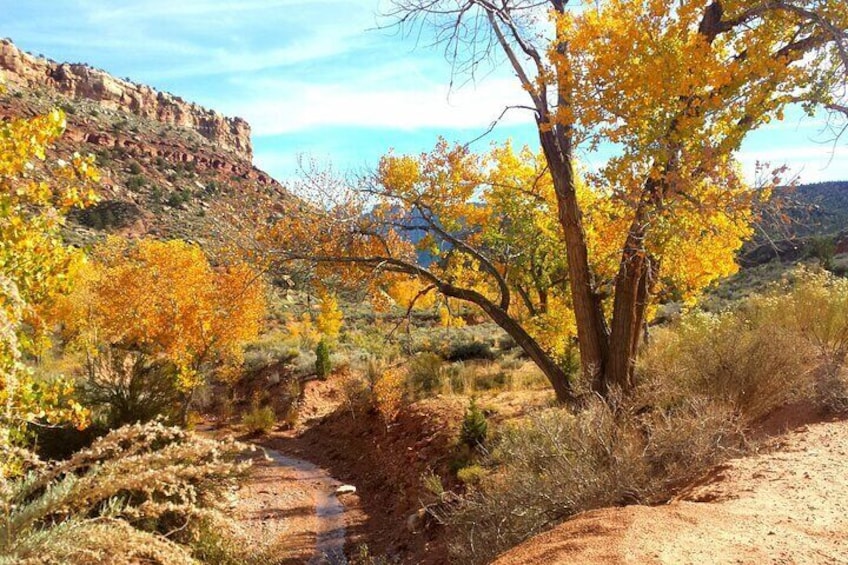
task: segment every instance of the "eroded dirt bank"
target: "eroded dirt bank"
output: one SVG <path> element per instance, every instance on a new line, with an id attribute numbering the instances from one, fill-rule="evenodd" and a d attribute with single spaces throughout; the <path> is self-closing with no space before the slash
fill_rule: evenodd
<path id="1" fill-rule="evenodd" d="M 705 482 L 688 489 L 669 504 L 656 507 L 635 506 L 603 509 L 586 513 L 513 549 L 496 561 L 496 565 L 587 564 L 831 564 L 848 563 L 848 422 L 840 421 L 804 426 L 771 441 L 768 452 L 731 461 L 715 470 Z"/>

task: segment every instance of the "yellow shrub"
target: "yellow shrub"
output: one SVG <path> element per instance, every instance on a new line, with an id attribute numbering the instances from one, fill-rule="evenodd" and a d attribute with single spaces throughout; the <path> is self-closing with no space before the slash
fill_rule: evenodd
<path id="1" fill-rule="evenodd" d="M 343 314 L 339 307 L 337 297 L 333 294 L 325 291 L 320 294 L 321 303 L 320 310 L 315 323 L 317 329 L 323 336 L 332 340 L 338 337 L 343 323 Z"/>
<path id="2" fill-rule="evenodd" d="M 286 329 L 293 338 L 299 341 L 302 347 L 308 349 L 313 349 L 321 337 L 321 333 L 317 330 L 309 313 L 305 313 L 299 318 L 290 315 L 286 322 Z"/>
<path id="3" fill-rule="evenodd" d="M 407 384 L 407 373 L 405 369 L 397 368 L 389 368 L 379 376 L 374 384 L 374 397 L 376 406 L 379 413 L 386 422 L 391 422 L 397 417 L 403 405 L 405 399 Z"/>

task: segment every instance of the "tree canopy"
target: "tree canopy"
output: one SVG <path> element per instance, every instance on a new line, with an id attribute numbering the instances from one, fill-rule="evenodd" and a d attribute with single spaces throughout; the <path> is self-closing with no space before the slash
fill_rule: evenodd
<path id="1" fill-rule="evenodd" d="M 77 262 L 72 271 L 73 290 L 57 302 L 57 319 L 62 322 L 64 336 L 71 346 L 83 351 L 90 363 L 96 363 L 99 357 L 117 352 L 137 354 L 152 362 L 165 362 L 174 367 L 173 374 L 163 378 L 173 378 L 177 387 L 187 398 L 202 382 L 207 372 L 216 371 L 225 378 L 242 363 L 244 343 L 258 335 L 265 315 L 264 286 L 252 269 L 240 263 L 213 268 L 202 250 L 196 245 L 179 240 L 163 241 L 144 239 L 134 242 L 119 238 L 111 238 L 94 250 L 91 257 Z"/>
<path id="2" fill-rule="evenodd" d="M 435 294 L 472 303 L 488 314 L 525 348 L 552 380 L 558 379 L 561 362 L 571 354 L 577 333 L 568 281 L 565 243 L 556 218 L 556 196 L 544 156 L 525 147 L 517 152 L 509 143 L 494 146 L 487 155 L 476 155 L 464 147 L 441 140 L 433 150 L 418 156 L 389 154 L 383 158 L 375 175 L 343 194 L 335 190 L 335 204 L 328 210 L 312 207 L 310 216 L 291 215 L 276 225 L 270 234 L 271 244 L 287 258 L 319 262 L 319 269 L 334 272 L 353 285 L 367 279 L 373 297 L 388 295 L 405 308 L 431 307 Z M 693 299 L 709 282 L 735 272 L 735 253 L 750 234 L 755 202 L 763 193 L 745 189 L 733 206 L 713 209 L 708 215 L 695 208 L 669 217 L 650 246 L 675 258 L 658 284 L 664 294 Z M 587 243 L 597 262 L 595 268 L 599 281 L 611 294 L 626 213 L 614 194 L 580 184 L 577 199 L 586 209 Z M 708 199 L 712 195 L 705 189 L 698 197 Z M 425 234 L 414 242 L 409 233 Z M 612 306 L 608 297 L 603 304 L 607 312 Z"/>

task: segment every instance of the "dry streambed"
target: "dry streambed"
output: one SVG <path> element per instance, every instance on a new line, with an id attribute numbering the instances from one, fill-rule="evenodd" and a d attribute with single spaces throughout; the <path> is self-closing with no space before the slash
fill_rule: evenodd
<path id="1" fill-rule="evenodd" d="M 235 511 L 248 538 L 246 542 L 252 544 L 256 551 L 272 555 L 284 564 L 307 563 L 311 565 L 339 565 L 347 563 L 344 553 L 346 534 L 344 508 L 336 492 L 343 485 L 319 467 L 307 461 L 288 456 L 274 450 L 260 449 L 264 456 L 257 456 L 249 479 L 239 491 Z"/>
<path id="2" fill-rule="evenodd" d="M 277 451 L 265 449 L 265 453 L 276 465 L 285 469 L 310 490 L 313 494 L 317 524 L 316 530 L 315 553 L 308 561 L 309 565 L 317 565 L 327 563 L 334 565 L 347 564 L 344 554 L 345 534 L 344 509 L 335 492 L 344 485 L 332 478 L 326 471 L 307 461 L 290 457 Z"/>

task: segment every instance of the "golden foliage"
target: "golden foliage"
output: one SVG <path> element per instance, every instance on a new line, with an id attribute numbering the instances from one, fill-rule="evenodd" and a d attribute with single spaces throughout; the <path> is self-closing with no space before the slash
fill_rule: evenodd
<path id="1" fill-rule="evenodd" d="M 338 304 L 338 301 L 335 295 L 323 288 L 320 294 L 320 309 L 315 321 L 315 325 L 318 332 L 324 337 L 333 340 L 338 337 L 343 323 L 343 314 Z"/>
<path id="2" fill-rule="evenodd" d="M 52 422 L 72 421 L 80 425 L 86 420 L 86 411 L 76 403 L 67 400 L 73 388 L 66 382 L 58 380 L 52 383 L 35 381 L 22 360 L 25 353 L 35 351 L 40 337 L 35 334 L 44 328 L 39 315 L 41 309 L 66 288 L 65 270 L 74 253 L 63 245 L 59 231 L 66 214 L 71 208 L 84 206 L 97 199 L 92 188 L 98 177 L 91 158 L 75 154 L 70 162 L 47 163 L 46 150 L 63 134 L 66 116 L 58 110 L 39 117 L 0 122 L 0 460 L 0 477 L 10 470 L 8 452 L 11 436 L 23 422 L 45 419 Z"/>
<path id="3" fill-rule="evenodd" d="M 289 315 L 285 323 L 287 332 L 293 339 L 298 340 L 303 347 L 309 349 L 313 348 L 321 338 L 321 334 L 316 328 L 311 316 L 308 312 L 304 312 L 299 319 L 293 315 Z"/>
<path id="4" fill-rule="evenodd" d="M 369 258 L 386 257 L 419 266 L 418 253 L 433 257 L 426 270 L 448 284 L 473 291 L 496 303 L 501 289 L 489 268 L 507 281 L 512 298 L 509 314 L 526 325 L 527 329 L 552 355 L 561 356 L 571 347 L 576 330 L 568 284 L 567 254 L 558 216 L 555 190 L 544 156 L 525 147 L 517 152 L 510 143 L 495 146 L 483 157 L 441 140 L 432 151 L 418 157 L 387 155 L 381 161 L 375 187 L 366 190 L 377 198 L 366 203 L 353 195 L 336 209 L 299 218 L 288 218 L 274 228 L 270 237 L 290 249 L 305 243 L 293 237 L 303 238 L 314 247 L 302 250 L 302 258 L 321 256 L 364 261 L 344 263 L 335 271 L 354 286 L 367 277 L 375 301 L 387 296 L 404 309 L 433 307 L 439 288 L 428 277 L 415 273 L 397 273 L 387 261 L 375 270 Z M 755 202 L 766 195 L 744 184 L 734 175 L 732 186 L 711 181 L 688 187 L 688 200 L 658 214 L 647 245 L 649 253 L 666 259 L 655 292 L 676 295 L 689 302 L 717 278 L 736 272 L 735 254 L 751 232 Z M 602 185 L 598 177 L 578 184 L 578 201 L 585 212 L 585 230 L 598 288 L 610 288 L 617 274 L 623 244 L 635 211 L 618 191 Z M 438 309 L 443 326 L 461 325 L 462 320 L 452 315 L 444 297 Z M 404 236 L 405 225 L 427 231 L 414 246 Z"/>
<path id="5" fill-rule="evenodd" d="M 165 359 L 177 366 L 179 387 L 189 392 L 202 382 L 201 368 L 214 364 L 227 368 L 237 367 L 243 359 L 243 345 L 258 335 L 265 313 L 265 297 L 263 283 L 250 268 L 240 263 L 213 269 L 199 246 L 180 241 L 141 240 L 133 243 L 119 238 L 112 238 L 95 250 L 91 259 L 76 262 L 72 275 L 75 286 L 72 292 L 58 303 L 57 314 L 63 324 L 65 334 L 72 344 L 95 357 L 101 347 L 112 347 L 141 352 L 155 359 Z"/>
<path id="6" fill-rule="evenodd" d="M 373 385 L 373 393 L 377 409 L 384 421 L 388 423 L 394 421 L 402 409 L 407 390 L 407 373 L 405 369 L 393 367 L 384 370 L 377 378 Z"/>

